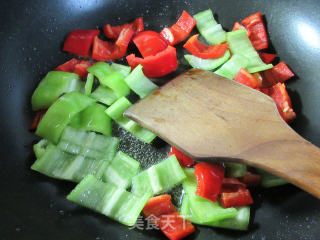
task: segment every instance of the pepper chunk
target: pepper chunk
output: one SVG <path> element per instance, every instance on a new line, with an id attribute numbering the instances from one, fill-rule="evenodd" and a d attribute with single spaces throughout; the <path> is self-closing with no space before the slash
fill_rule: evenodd
<path id="1" fill-rule="evenodd" d="M 181 166 L 181 167 L 185 167 L 189 168 L 190 167 L 194 164 L 195 160 L 194 160 L 188 156 L 184 154 L 174 147 L 172 145 L 169 153 L 169 157 L 170 156 L 174 154 L 179 162 Z"/>
<path id="2" fill-rule="evenodd" d="M 260 50 L 263 49 L 268 48 L 268 40 L 265 26 L 263 21 L 262 14 L 261 12 L 256 12 L 258 13 L 253 14 L 242 20 L 242 22 L 245 27 L 250 33 L 249 39 L 256 50 Z"/>
<path id="3" fill-rule="evenodd" d="M 262 87 L 270 87 L 278 83 L 282 83 L 286 81 L 294 76 L 294 74 L 286 64 L 285 62 L 281 62 L 272 68 L 266 71 L 262 72 Z"/>
<path id="4" fill-rule="evenodd" d="M 184 40 L 189 34 L 192 30 L 196 24 L 196 20 L 189 14 L 185 11 L 183 11 L 177 22 L 172 26 L 169 28 L 164 28 L 160 33 L 160 34 L 170 45 L 174 45 Z"/>
<path id="5" fill-rule="evenodd" d="M 163 39 L 159 33 L 152 31 L 145 31 L 136 35 L 133 39 L 134 44 L 136 45 L 139 50 L 139 51 L 144 58 L 146 57 L 155 55 L 160 52 L 166 49 L 168 45 L 166 41 Z"/>
<path id="6" fill-rule="evenodd" d="M 246 187 L 246 183 L 245 185 L 242 181 L 241 183 L 237 178 L 224 178 L 222 184 L 222 186 L 220 192 L 235 192 L 239 190 L 240 189 L 245 189 Z"/>
<path id="7" fill-rule="evenodd" d="M 238 207 L 245 206 L 249 205 L 253 203 L 253 200 L 250 193 L 248 189 L 244 189 L 240 188 L 237 192 L 225 192 L 221 193 L 220 200 L 221 205 L 226 208 L 233 207 Z"/>
<path id="8" fill-rule="evenodd" d="M 241 68 L 237 75 L 236 76 L 234 80 L 242 84 L 255 89 L 258 87 L 258 79 L 256 78 L 251 74 L 244 68 Z"/>
<path id="9" fill-rule="evenodd" d="M 216 201 L 221 188 L 224 176 L 225 170 L 223 167 L 213 164 L 202 162 L 195 165 L 195 174 L 197 182 L 197 186 L 196 195 L 203 197 L 214 202 Z"/>
<path id="10" fill-rule="evenodd" d="M 74 70 L 73 72 L 79 75 L 80 78 L 84 78 L 88 73 L 87 68 L 88 68 L 94 63 L 92 63 L 88 61 L 83 60 L 81 61 L 75 65 Z"/>
<path id="11" fill-rule="evenodd" d="M 55 68 L 55 71 L 69 72 L 72 73 L 74 72 L 75 67 L 79 62 L 80 61 L 74 58 L 72 58 L 72 59 L 68 61 L 63 64 L 62 64 Z"/>
<path id="12" fill-rule="evenodd" d="M 259 174 L 256 174 L 248 171 L 243 177 L 239 178 L 240 181 L 248 186 L 259 186 L 261 183 L 262 178 L 261 177 Z"/>
<path id="13" fill-rule="evenodd" d="M 149 56 L 143 59 L 135 56 L 135 54 L 131 54 L 126 57 L 128 63 L 131 67 L 133 69 L 140 64 L 143 66 L 143 70 L 144 74 L 148 77 L 159 77 L 163 76 L 172 72 L 176 69 L 178 65 L 176 53 L 176 49 L 172 46 L 168 46 L 164 51 L 158 53 L 154 56 Z"/>
<path id="14" fill-rule="evenodd" d="M 268 89 L 268 94 L 275 102 L 279 112 L 283 119 L 287 122 L 290 122 L 297 116 L 292 108 L 292 105 L 291 100 L 286 89 L 286 87 L 284 83 L 277 83 L 277 84 L 273 86 L 274 87 Z"/>
<path id="15" fill-rule="evenodd" d="M 272 63 L 276 57 L 276 54 L 266 53 L 259 53 L 260 58 L 267 64 Z"/>
<path id="16" fill-rule="evenodd" d="M 183 47 L 188 50 L 191 54 L 200 58 L 207 59 L 217 58 L 222 57 L 227 50 L 228 49 L 228 45 L 227 43 L 216 45 L 208 45 L 204 44 L 198 40 L 199 33 L 190 37 Z"/>
<path id="17" fill-rule="evenodd" d="M 195 231 L 194 226 L 189 221 L 182 218 L 179 212 L 177 212 L 171 201 L 171 196 L 167 194 L 162 195 L 150 198 L 142 211 L 146 218 L 154 224 L 171 240 L 178 240 L 183 238 L 189 235 Z"/>
<path id="18" fill-rule="evenodd" d="M 92 59 L 103 61 L 118 59 L 124 56 L 127 50 L 128 45 L 132 37 L 134 32 L 132 29 L 128 28 L 124 28 L 120 33 L 120 34 L 118 38 L 115 43 L 107 41 L 103 41 L 98 38 L 97 36 L 94 38 L 92 54 Z"/>
<path id="19" fill-rule="evenodd" d="M 36 114 L 33 119 L 32 122 L 29 127 L 29 130 L 36 130 L 38 126 L 39 123 L 43 117 L 47 110 L 48 109 L 42 109 L 44 110 L 40 110 L 36 112 Z"/>
<path id="20" fill-rule="evenodd" d="M 63 50 L 64 51 L 77 55 L 85 57 L 89 56 L 89 52 L 93 41 L 95 37 L 99 34 L 99 30 L 74 30 L 68 35 L 64 43 Z"/>
<path id="21" fill-rule="evenodd" d="M 116 39 L 118 38 L 120 34 L 123 29 L 130 28 L 135 34 L 143 31 L 144 29 L 144 25 L 143 18 L 141 17 L 138 18 L 133 21 L 134 22 L 123 24 L 125 25 L 117 26 L 111 26 L 110 24 L 106 24 L 103 29 L 104 32 L 107 38 Z"/>
<path id="22" fill-rule="evenodd" d="M 171 195 L 167 194 L 163 194 L 155 197 L 150 198 L 144 207 L 142 211 L 145 216 L 148 217 L 152 215 L 158 217 L 165 214 L 169 214 L 173 212 L 175 212 L 175 208 L 171 201 Z"/>

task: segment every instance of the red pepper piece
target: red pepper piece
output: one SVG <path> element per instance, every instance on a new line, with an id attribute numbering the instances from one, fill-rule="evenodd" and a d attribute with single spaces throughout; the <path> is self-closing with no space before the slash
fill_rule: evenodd
<path id="1" fill-rule="evenodd" d="M 148 77 L 159 77 L 163 76 L 172 72 L 176 69 L 178 65 L 176 53 L 176 49 L 172 46 L 168 46 L 164 51 L 158 53 L 154 56 L 149 56 L 143 59 L 135 56 L 134 54 L 131 54 L 126 57 L 128 63 L 131 67 L 133 69 L 140 64 L 143 66 L 143 70 L 144 74 Z"/>
<path id="2" fill-rule="evenodd" d="M 88 73 L 87 68 L 91 66 L 92 64 L 91 62 L 82 60 L 83 61 L 81 61 L 77 64 L 76 64 L 73 72 L 77 74 L 82 78 L 86 76 Z"/>
<path id="3" fill-rule="evenodd" d="M 235 22 L 234 26 L 233 27 L 232 31 L 235 31 L 241 29 L 245 29 L 245 27 L 241 24 L 239 22 Z M 249 38 L 250 36 L 250 32 L 247 28 L 246 31 Z"/>
<path id="4" fill-rule="evenodd" d="M 245 206 L 249 205 L 253 203 L 253 199 L 252 198 L 249 190 L 247 189 L 240 189 L 236 192 L 221 193 L 220 198 L 220 203 L 224 208 L 235 207 Z"/>
<path id="5" fill-rule="evenodd" d="M 245 189 L 247 185 L 241 182 L 236 178 L 224 178 L 222 184 L 222 186 L 220 192 L 235 192 L 239 190 L 240 189 Z"/>
<path id="6" fill-rule="evenodd" d="M 142 211 L 145 216 L 148 217 L 151 215 L 153 215 L 157 217 L 159 217 L 164 214 L 169 214 L 175 212 L 175 208 L 171 201 L 171 195 L 165 194 L 164 195 L 160 195 L 155 197 L 150 198 L 144 207 Z"/>
<path id="7" fill-rule="evenodd" d="M 68 35 L 64 43 L 63 50 L 64 51 L 80 56 L 86 57 L 89 56 L 89 52 L 93 41 L 95 37 L 99 34 L 99 30 L 74 30 Z"/>
<path id="8" fill-rule="evenodd" d="M 174 154 L 179 162 L 181 166 L 181 167 L 185 167 L 189 168 L 194 164 L 195 160 L 194 160 L 188 156 L 184 154 L 174 147 L 172 145 L 169 153 L 169 157 L 170 156 Z"/>
<path id="9" fill-rule="evenodd" d="M 133 39 L 134 44 L 135 44 L 144 58 L 146 57 L 155 55 L 160 52 L 166 49 L 168 45 L 166 41 L 163 39 L 159 33 L 152 31 L 145 31 L 136 35 Z"/>
<path id="10" fill-rule="evenodd" d="M 291 100 L 286 89 L 286 87 L 284 83 L 278 83 L 272 87 L 268 89 L 268 94 L 275 102 L 279 112 L 283 119 L 287 122 L 290 122 L 297 116 L 292 108 Z"/>
<path id="11" fill-rule="evenodd" d="M 101 61 L 105 61 L 117 59 L 122 58 L 125 54 L 127 50 L 128 45 L 133 35 L 133 30 L 129 28 L 124 28 L 121 32 L 116 42 L 115 43 L 107 41 L 103 41 L 98 38 L 97 36 L 95 37 L 93 45 L 92 58 L 93 59 Z"/>
<path id="12" fill-rule="evenodd" d="M 212 201 L 215 202 L 217 198 L 221 188 L 224 176 L 225 170 L 223 167 L 213 164 L 202 162 L 195 165 L 195 174 L 197 181 L 197 186 L 196 195 L 197 195 Z"/>
<path id="13" fill-rule="evenodd" d="M 39 123 L 45 114 L 47 110 L 48 109 L 45 109 L 37 111 L 35 116 L 32 121 L 31 125 L 29 127 L 30 130 L 36 130 L 37 128 Z"/>
<path id="14" fill-rule="evenodd" d="M 190 37 L 183 47 L 189 51 L 192 54 L 200 58 L 207 59 L 217 58 L 222 57 L 227 50 L 228 49 L 228 45 L 227 43 L 216 45 L 208 45 L 204 44 L 198 40 L 199 33 Z"/>
<path id="15" fill-rule="evenodd" d="M 168 215 L 162 215 L 159 220 L 158 224 L 161 231 L 171 240 L 178 240 L 183 238 L 189 235 L 195 231 L 195 229 L 193 225 L 189 221 L 184 219 L 180 216 L 179 212 L 175 212 Z"/>
<path id="16" fill-rule="evenodd" d="M 150 198 L 142 211 L 146 218 L 154 224 L 159 227 L 159 228 L 169 239 L 173 240 L 177 240 L 182 238 L 192 233 L 195 229 L 193 225 L 188 221 L 180 217 L 180 214 L 176 210 L 171 201 L 171 196 L 166 194 Z"/>
<path id="17" fill-rule="evenodd" d="M 58 66 L 55 70 L 56 71 L 69 72 L 73 73 L 75 68 L 75 65 L 79 63 L 79 60 L 78 60 L 74 58 L 72 58 L 72 59 L 68 61 L 63 64 Z"/>
<path id="18" fill-rule="evenodd" d="M 255 89 L 258 87 L 258 79 L 248 72 L 245 68 L 241 68 L 237 75 L 236 76 L 234 80 L 242 84 Z"/>
<path id="19" fill-rule="evenodd" d="M 259 186 L 261 182 L 261 176 L 257 174 L 251 172 L 247 172 L 243 177 L 239 178 L 240 181 L 248 186 Z"/>
<path id="20" fill-rule="evenodd" d="M 242 21 L 242 22 L 245 27 L 250 33 L 249 39 L 256 50 L 259 50 L 263 49 L 268 48 L 268 40 L 266 31 L 261 12 L 257 12 L 257 13 L 251 15 L 243 20 Z"/>
<path id="21" fill-rule="evenodd" d="M 282 83 L 286 81 L 294 76 L 294 74 L 286 64 L 285 62 L 281 62 L 272 68 L 263 72 L 262 73 L 263 80 L 262 83 L 262 87 L 270 87 L 278 83 Z"/>
<path id="22" fill-rule="evenodd" d="M 183 11 L 177 22 L 172 26 L 169 28 L 164 28 L 160 33 L 160 34 L 163 38 L 167 40 L 168 44 L 173 45 L 174 45 L 182 41 L 187 37 L 194 27 L 196 23 L 196 20 L 189 14 L 185 11 Z"/>
<path id="23" fill-rule="evenodd" d="M 143 31 L 144 30 L 144 26 L 143 19 L 144 18 L 140 17 L 136 19 L 133 22 L 124 24 L 125 25 L 117 26 L 111 26 L 110 24 L 106 24 L 103 29 L 104 32 L 107 38 L 116 39 L 119 37 L 120 33 L 123 29 L 128 28 L 132 29 L 134 33 L 138 33 Z"/>
<path id="24" fill-rule="evenodd" d="M 272 63 L 276 57 L 276 54 L 266 53 L 259 53 L 259 55 L 263 62 L 267 64 Z"/>

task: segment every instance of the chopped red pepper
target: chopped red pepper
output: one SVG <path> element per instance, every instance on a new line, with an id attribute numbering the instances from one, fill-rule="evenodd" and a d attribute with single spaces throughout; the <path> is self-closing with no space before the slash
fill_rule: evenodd
<path id="1" fill-rule="evenodd" d="M 240 189 L 245 189 L 247 185 L 241 182 L 236 178 L 224 178 L 222 184 L 222 186 L 220 192 L 235 192 L 239 190 Z"/>
<path id="2" fill-rule="evenodd" d="M 93 59 L 101 61 L 105 61 L 117 59 L 122 58 L 125 54 L 127 50 L 128 45 L 133 35 L 133 31 L 129 28 L 124 28 L 121 32 L 116 42 L 114 43 L 108 41 L 104 41 L 100 40 L 97 36 L 95 37 L 93 45 L 92 58 Z"/>
<path id="3" fill-rule="evenodd" d="M 180 214 L 176 210 L 171 201 L 171 196 L 166 194 L 150 198 L 142 211 L 146 218 L 154 224 L 159 227 L 159 228 L 169 239 L 174 240 L 178 240 L 194 232 L 195 230 L 194 226 L 188 221 L 180 217 Z"/>
<path id="4" fill-rule="evenodd" d="M 181 152 L 177 149 L 174 147 L 172 145 L 169 153 L 169 157 L 170 156 L 174 154 L 179 162 L 182 168 L 183 167 L 188 167 L 188 168 L 192 166 L 194 164 L 195 160 L 194 160 L 188 156 Z"/>
<path id="5" fill-rule="evenodd" d="M 237 192 L 235 192 L 221 193 L 220 198 L 220 203 L 223 207 L 227 208 L 232 207 L 240 207 L 249 205 L 253 203 L 253 199 L 252 198 L 249 190 L 240 188 Z"/>
<path id="6" fill-rule="evenodd" d="M 269 87 L 268 94 L 269 96 L 274 99 L 275 102 L 279 112 L 283 119 L 287 122 L 290 122 L 297 116 L 292 108 L 291 100 L 286 89 L 286 87 L 284 83 L 277 83 L 277 84 L 270 88 Z"/>
<path id="7" fill-rule="evenodd" d="M 123 29 L 128 28 L 132 29 L 134 33 L 138 33 L 143 31 L 144 29 L 144 27 L 143 18 L 141 17 L 136 19 L 133 22 L 124 24 L 125 25 L 117 26 L 112 26 L 109 24 L 105 25 L 103 29 L 104 32 L 107 38 L 116 39 L 119 37 L 120 33 Z"/>
<path id="8" fill-rule="evenodd" d="M 233 27 L 232 31 L 235 31 L 241 29 L 245 29 L 245 27 L 241 24 L 239 22 L 235 22 L 234 26 Z M 249 38 L 250 36 L 250 32 L 247 28 L 246 31 Z"/>
<path id="9" fill-rule="evenodd" d="M 79 60 L 78 60 L 74 58 L 72 58 L 72 59 L 68 61 L 63 64 L 58 66 L 55 70 L 56 71 L 69 72 L 73 73 L 75 68 L 75 65 L 79 63 Z"/>
<path id="10" fill-rule="evenodd" d="M 244 176 L 239 179 L 240 181 L 248 186 L 259 186 L 261 182 L 261 176 L 259 175 L 248 171 Z"/>
<path id="11" fill-rule="evenodd" d="M 240 188 L 237 192 L 229 192 L 221 193 L 220 198 L 220 203 L 223 207 L 227 208 L 232 207 L 236 207 L 245 206 L 249 205 L 253 203 L 253 199 L 252 198 L 249 190 Z"/>
<path id="12" fill-rule="evenodd" d="M 270 87 L 278 83 L 282 83 L 286 81 L 294 76 L 294 74 L 286 64 L 285 62 L 281 62 L 272 68 L 263 72 L 262 73 L 263 80 L 262 83 L 262 87 Z"/>
<path id="13" fill-rule="evenodd" d="M 204 44 L 198 40 L 199 33 L 190 37 L 183 47 L 189 51 L 192 54 L 200 58 L 207 59 L 217 58 L 222 57 L 227 50 L 228 48 L 228 44 L 226 43 L 221 44 L 217 45 L 208 45 Z"/>
<path id="14" fill-rule="evenodd" d="M 217 198 L 221 188 L 224 176 L 225 170 L 223 167 L 214 164 L 203 162 L 202 162 L 195 165 L 195 174 L 197 181 L 197 186 L 196 195 L 197 195 L 212 201 L 215 202 Z"/>
<path id="15" fill-rule="evenodd" d="M 31 125 L 29 127 L 30 130 L 36 130 L 37 128 L 39 123 L 45 114 L 47 110 L 48 109 L 45 109 L 37 111 L 35 116 L 32 121 Z"/>
<path id="16" fill-rule="evenodd" d="M 76 64 L 73 72 L 77 74 L 82 78 L 86 76 L 88 73 L 87 68 L 91 66 L 92 64 L 91 62 L 82 60 L 83 61 L 81 61 L 77 64 Z"/>
<path id="17" fill-rule="evenodd" d="M 266 53 L 259 53 L 259 55 L 263 62 L 267 64 L 272 63 L 276 57 L 276 54 Z"/>
<path id="18" fill-rule="evenodd" d="M 150 198 L 144 207 L 142 211 L 145 216 L 148 217 L 151 215 L 153 215 L 157 217 L 159 217 L 164 214 L 169 214 L 173 212 L 175 212 L 175 208 L 171 201 L 171 195 L 167 194 L 163 194 L 165 195 L 161 195 L 154 197 Z"/>
<path id="19" fill-rule="evenodd" d="M 255 89 L 258 87 L 258 79 L 248 72 L 245 68 L 241 68 L 237 75 L 236 76 L 234 80 L 242 84 Z"/>
<path id="20" fill-rule="evenodd" d="M 268 40 L 266 31 L 261 12 L 257 12 L 257 13 L 251 15 L 243 20 L 242 21 L 245 27 L 250 33 L 249 39 L 256 50 L 260 50 L 263 49 L 268 48 Z"/>
<path id="21" fill-rule="evenodd" d="M 176 49 L 172 46 L 168 46 L 164 51 L 158 53 L 154 56 L 149 56 L 143 59 L 141 58 L 135 57 L 135 55 L 131 54 L 126 57 L 128 63 L 131 67 L 133 69 L 140 64 L 143 66 L 143 70 L 144 74 L 148 77 L 159 77 L 163 76 L 172 72 L 176 69 L 178 65 L 176 53 Z"/>
<path id="22" fill-rule="evenodd" d="M 183 238 L 189 235 L 195 231 L 195 229 L 193 225 L 189 221 L 184 219 L 180 216 L 179 212 L 175 212 L 168 215 L 163 215 L 160 217 L 158 225 L 161 231 L 171 240 L 178 240 Z"/>
<path id="23" fill-rule="evenodd" d="M 172 26 L 169 28 L 164 28 L 160 33 L 163 38 L 167 40 L 167 41 L 170 45 L 174 45 L 182 41 L 187 37 L 194 27 L 196 23 L 196 20 L 189 14 L 185 11 L 183 11 L 177 22 Z"/>
<path id="24" fill-rule="evenodd" d="M 133 41 L 139 50 L 141 54 L 144 58 L 146 57 L 155 55 L 160 52 L 166 49 L 168 45 L 166 41 L 163 39 L 159 33 L 152 31 L 145 31 L 136 35 L 133 39 Z"/>
<path id="25" fill-rule="evenodd" d="M 89 52 L 93 41 L 95 37 L 99 34 L 99 30 L 74 30 L 68 35 L 64 43 L 63 50 L 64 51 L 80 56 L 87 57 L 89 56 Z"/>

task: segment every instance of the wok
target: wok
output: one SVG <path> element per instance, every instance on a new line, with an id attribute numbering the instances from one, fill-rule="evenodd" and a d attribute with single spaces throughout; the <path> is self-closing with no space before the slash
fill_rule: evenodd
<path id="1" fill-rule="evenodd" d="M 175 0 L 162 1 L 116 0 L 68 0 L 46 1 L 1 0 L 0 5 L 0 67 L 1 123 L 0 200 L 1 212 L 0 239 L 78 239 L 165 239 L 161 232 L 150 230 L 129 229 L 103 216 L 69 202 L 65 198 L 75 184 L 54 180 L 31 171 L 30 166 L 35 158 L 32 152 L 32 145 L 38 138 L 27 130 L 33 116 L 30 104 L 30 97 L 40 79 L 48 72 L 72 57 L 61 51 L 63 40 L 70 31 L 77 28 L 87 29 L 101 27 L 108 23 L 116 25 L 130 21 L 139 16 L 144 18 L 145 28 L 160 31 L 163 27 L 172 25 L 184 9 L 192 14 L 210 8 L 217 14 L 217 19 L 225 28 L 230 30 L 235 22 L 257 11 L 262 11 L 266 19 L 272 50 L 293 69 L 297 77 L 287 83 L 297 117 L 292 126 L 297 132 L 316 145 L 320 147 L 320 112 L 319 108 L 320 74 L 319 62 L 320 56 L 320 5 L 318 0 L 280 0 L 259 1 L 239 0 L 218 1 L 210 0 L 181 1 Z M 252 223 L 248 232 L 241 232 L 201 227 L 197 227 L 197 231 L 186 239 L 320 239 L 320 201 L 295 187 L 288 185 L 268 190 L 257 190 L 254 194 L 255 203 L 252 209 Z M 149 146 L 140 143 L 119 129 L 115 129 L 115 134 L 122 137 L 120 148 L 143 162 L 144 167 L 149 160 L 157 161 L 164 158 L 168 151 L 168 146 L 159 139 Z M 182 49 L 178 54 L 180 58 L 179 69 L 167 78 L 173 77 L 188 68 L 182 58 L 183 54 Z"/>

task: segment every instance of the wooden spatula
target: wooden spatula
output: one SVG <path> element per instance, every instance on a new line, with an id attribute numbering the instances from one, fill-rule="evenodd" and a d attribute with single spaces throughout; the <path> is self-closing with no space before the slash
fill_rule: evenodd
<path id="1" fill-rule="evenodd" d="M 125 116 L 134 120 L 183 152 L 193 158 L 200 161 L 231 161 L 238 162 L 263 169 L 285 179 L 317 197 L 320 198 L 320 149 L 301 137 L 284 122 L 279 114 L 274 101 L 264 94 L 207 71 L 193 69 L 182 74 L 165 85 L 151 95 L 135 104 L 125 112 Z"/>

